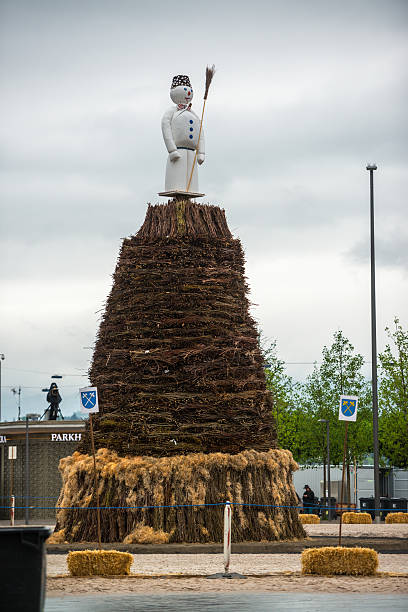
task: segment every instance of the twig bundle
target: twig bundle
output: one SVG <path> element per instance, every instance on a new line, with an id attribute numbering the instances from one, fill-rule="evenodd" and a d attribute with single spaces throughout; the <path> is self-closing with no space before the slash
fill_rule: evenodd
<path id="1" fill-rule="evenodd" d="M 215 66 L 214 64 L 211 66 L 207 66 L 206 69 L 206 80 L 205 87 L 204 100 L 207 100 L 209 90 L 213 77 L 215 73 Z"/>
<path id="2" fill-rule="evenodd" d="M 101 529 L 103 542 L 149 543 L 184 542 L 221 542 L 223 538 L 223 516 L 225 499 L 235 502 L 233 524 L 233 541 L 281 540 L 306 537 L 294 507 L 297 501 L 291 475 L 298 467 L 289 451 L 277 450 L 262 452 L 247 450 L 235 455 L 220 453 L 207 454 L 199 453 L 169 457 L 120 457 L 112 451 L 100 449 L 96 456 L 101 508 Z M 58 504 L 63 508 L 82 507 L 78 509 L 62 509 L 57 512 L 57 531 L 64 530 L 64 539 L 70 541 L 95 541 L 98 534 L 90 508 L 96 503 L 92 474 L 92 456 L 75 453 L 59 462 L 63 485 Z M 147 510 L 140 507 L 155 506 Z M 115 507 L 120 509 L 102 509 Z"/>
<path id="3" fill-rule="evenodd" d="M 248 311 L 247 288 L 244 273 L 244 257 L 239 240 L 233 239 L 226 223 L 224 211 L 217 207 L 185 202 L 171 202 L 164 205 L 150 206 L 144 223 L 137 235 L 124 240 L 114 277 L 113 284 L 100 327 L 90 372 L 91 384 L 98 387 L 100 413 L 93 416 L 95 448 L 109 448 L 121 455 L 177 455 L 195 452 L 217 452 L 236 453 L 249 448 L 265 451 L 276 446 L 275 429 L 271 414 L 271 398 L 266 388 L 263 360 L 259 347 L 257 329 Z M 81 449 L 89 454 L 91 448 L 89 435 L 85 435 Z"/>

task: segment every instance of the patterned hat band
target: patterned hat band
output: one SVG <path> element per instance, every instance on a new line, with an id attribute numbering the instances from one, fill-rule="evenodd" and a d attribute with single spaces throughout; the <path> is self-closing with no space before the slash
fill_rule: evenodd
<path id="1" fill-rule="evenodd" d="M 172 89 L 178 86 L 186 86 L 191 87 L 190 78 L 186 75 L 178 75 L 173 77 L 171 88 Z"/>

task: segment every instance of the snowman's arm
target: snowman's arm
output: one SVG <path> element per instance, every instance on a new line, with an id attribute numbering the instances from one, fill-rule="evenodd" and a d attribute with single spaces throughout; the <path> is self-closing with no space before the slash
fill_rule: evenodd
<path id="1" fill-rule="evenodd" d="M 201 130 L 200 140 L 197 151 L 198 155 L 205 155 L 205 146 L 204 129 Z M 197 114 L 192 111 L 192 113 L 196 118 L 199 125 L 200 123 L 200 116 L 199 118 Z"/>
<path id="2" fill-rule="evenodd" d="M 171 108 L 164 114 L 162 120 L 161 124 L 163 137 L 165 144 L 169 154 L 177 150 L 176 144 L 175 144 L 171 127 L 171 122 L 173 118 L 174 114 L 174 110 Z"/>
<path id="3" fill-rule="evenodd" d="M 201 130 L 200 140 L 198 146 L 198 154 L 206 155 L 205 154 L 205 144 L 204 133 L 204 129 Z"/>

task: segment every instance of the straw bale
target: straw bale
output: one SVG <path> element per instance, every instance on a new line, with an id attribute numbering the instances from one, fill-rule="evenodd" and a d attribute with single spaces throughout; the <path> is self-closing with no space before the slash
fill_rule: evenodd
<path id="1" fill-rule="evenodd" d="M 129 553 L 110 550 L 109 551 L 99 550 L 87 550 L 83 551 L 72 551 L 68 553 L 67 558 L 68 568 L 72 576 L 90 576 L 97 575 L 101 576 L 124 575 L 129 575 L 131 566 L 133 562 L 133 556 Z"/>
<path id="2" fill-rule="evenodd" d="M 401 523 L 408 523 L 408 513 L 398 512 L 394 513 L 393 511 L 392 513 L 388 513 L 385 519 L 386 524 Z"/>
<path id="3" fill-rule="evenodd" d="M 342 522 L 346 524 L 372 524 L 372 519 L 370 513 L 360 512 L 344 512 L 342 515 Z"/>
<path id="4" fill-rule="evenodd" d="M 378 565 L 378 555 L 376 551 L 372 549 L 366 548 L 326 547 L 307 549 L 301 553 L 302 574 L 335 575 L 356 575 L 364 576 L 375 575 Z"/>
<path id="5" fill-rule="evenodd" d="M 314 514 L 305 514 L 299 513 L 299 518 L 302 524 L 316 524 L 320 523 L 320 519 L 318 515 Z"/>

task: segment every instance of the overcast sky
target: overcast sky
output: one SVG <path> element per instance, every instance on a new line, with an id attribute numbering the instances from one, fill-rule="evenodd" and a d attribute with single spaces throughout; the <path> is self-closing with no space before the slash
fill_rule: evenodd
<path id="1" fill-rule="evenodd" d="M 163 190 L 167 154 L 161 135 L 160 118 L 169 105 L 169 87 L 174 74 L 189 74 L 195 91 L 194 110 L 200 113 L 206 63 L 217 67 L 206 110 L 206 160 L 199 173 L 200 188 L 207 196 L 201 201 L 225 207 L 230 228 L 245 248 L 253 313 L 266 337 L 277 340 L 279 356 L 288 362 L 288 373 L 303 381 L 313 365 L 291 363 L 319 361 L 323 344 L 330 344 L 334 332 L 340 328 L 360 352 L 370 361 L 369 204 L 367 161 L 379 164 L 375 174 L 378 342 L 381 351 L 385 342 L 384 328 L 398 315 L 405 328 L 408 324 L 407 127 L 408 3 L 404 0 L 299 0 L 176 2 L 125 0 L 4 0 L 0 2 L 1 122 L 1 253 L 0 350 L 7 358 L 2 363 L 2 409 L 7 420 L 17 417 L 16 401 L 9 387 L 22 385 L 22 412 L 42 412 L 46 405 L 41 388 L 49 386 L 51 374 L 62 373 L 63 412 L 70 415 L 77 407 L 77 387 L 85 384 L 93 344 L 122 238 L 136 232 L 144 220 L 147 202 L 158 203 L 157 192 Z"/>

